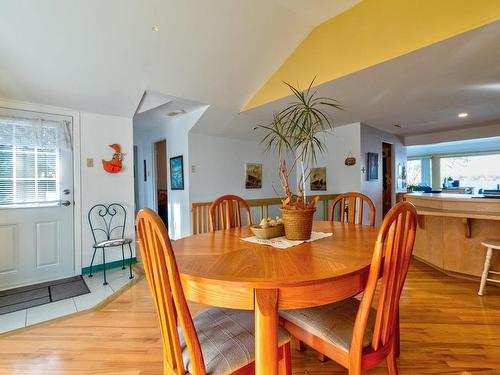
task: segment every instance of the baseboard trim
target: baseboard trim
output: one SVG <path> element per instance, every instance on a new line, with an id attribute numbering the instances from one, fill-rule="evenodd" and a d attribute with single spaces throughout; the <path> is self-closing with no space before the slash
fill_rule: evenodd
<path id="1" fill-rule="evenodd" d="M 106 263 L 106 270 L 112 269 L 115 268 L 122 267 L 122 260 L 118 260 L 112 262 Z M 103 268 L 103 264 L 100 264 L 92 266 L 92 271 L 94 272 L 103 271 L 104 267 Z M 132 264 L 133 264 L 137 263 L 137 259 L 138 258 L 135 257 L 131 258 L 125 258 L 125 263 L 126 267 L 128 267 L 130 259 L 132 260 Z M 91 266 L 82 268 L 82 273 L 80 274 L 85 275 L 90 274 L 90 267 Z"/>

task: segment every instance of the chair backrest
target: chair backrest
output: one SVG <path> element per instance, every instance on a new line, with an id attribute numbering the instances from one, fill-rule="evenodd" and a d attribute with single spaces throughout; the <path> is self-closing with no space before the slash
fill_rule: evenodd
<path id="1" fill-rule="evenodd" d="M 127 214 L 126 210 L 121 204 L 115 203 L 108 204 L 110 205 L 100 204 L 95 205 L 88 211 L 88 221 L 93 235 L 94 243 L 106 240 L 121 238 L 124 238 Z"/>
<path id="2" fill-rule="evenodd" d="M 211 231 L 227 229 L 242 226 L 241 209 L 244 209 L 246 213 L 246 217 L 247 225 L 252 225 L 250 209 L 245 200 L 238 196 L 234 195 L 225 195 L 216 199 L 211 205 L 209 209 L 209 230 Z"/>
<path id="3" fill-rule="evenodd" d="M 399 306 L 399 301 L 409 267 L 415 239 L 417 220 L 417 213 L 415 207 L 410 202 L 402 202 L 393 207 L 387 214 L 379 231 L 374 250 L 367 283 L 356 318 L 351 346 L 352 354 L 361 356 L 363 341 L 367 324 L 377 285 L 381 276 L 377 309 L 371 347 L 375 351 L 389 344 L 395 333 L 395 327 Z"/>
<path id="4" fill-rule="evenodd" d="M 335 215 L 335 210 L 337 205 L 340 204 L 340 214 L 339 221 L 356 224 L 362 224 L 363 220 L 363 212 L 365 203 L 367 204 L 370 210 L 370 219 L 369 224 L 374 227 L 375 223 L 375 216 L 376 212 L 375 205 L 369 197 L 361 193 L 355 192 L 347 192 L 339 195 L 333 200 L 331 214 L 331 221 L 334 221 Z"/>
<path id="5" fill-rule="evenodd" d="M 206 371 L 199 342 L 183 291 L 177 266 L 172 248 L 165 225 L 156 213 L 149 209 L 141 209 L 137 216 L 136 223 L 140 249 L 149 286 L 156 306 L 162 334 L 164 359 L 164 369 L 170 368 L 170 372 L 165 369 L 164 373 L 170 373 L 172 369 L 177 374 L 185 374 L 186 372 L 182 356 L 182 350 L 178 328 L 181 327 L 188 352 L 194 375 L 205 375 Z"/>

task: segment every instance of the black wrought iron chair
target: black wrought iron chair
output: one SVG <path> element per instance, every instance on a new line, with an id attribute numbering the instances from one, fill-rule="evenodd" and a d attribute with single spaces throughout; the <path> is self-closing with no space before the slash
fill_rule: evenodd
<path id="1" fill-rule="evenodd" d="M 90 266 L 90 272 L 89 277 L 93 277 L 92 268 L 96 253 L 98 249 L 102 249 L 104 281 L 103 285 L 107 285 L 106 272 L 106 260 L 105 255 L 106 249 L 114 247 L 121 247 L 122 253 L 122 269 L 125 269 L 124 245 L 128 245 L 130 253 L 130 260 L 129 264 L 130 274 L 130 279 L 133 279 L 132 266 L 132 249 L 131 247 L 132 239 L 124 237 L 125 231 L 127 212 L 121 204 L 113 203 L 108 205 L 100 204 L 95 205 L 89 210 L 88 217 L 89 224 L 91 229 L 94 241 L 94 250 Z"/>

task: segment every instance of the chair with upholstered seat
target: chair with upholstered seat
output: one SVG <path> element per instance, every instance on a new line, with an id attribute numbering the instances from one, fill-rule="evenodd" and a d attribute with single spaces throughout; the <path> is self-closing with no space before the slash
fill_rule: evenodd
<path id="1" fill-rule="evenodd" d="M 340 302 L 319 307 L 284 311 L 280 312 L 280 323 L 295 337 L 348 369 L 350 375 L 360 375 L 362 370 L 370 369 L 386 359 L 390 375 L 397 375 L 396 359 L 398 348 L 399 332 L 398 327 L 399 301 L 410 263 L 415 238 L 417 217 L 416 208 L 410 203 L 404 202 L 398 204 L 388 212 L 379 231 L 368 276 L 368 280 L 361 300 L 351 298 Z M 372 305 L 379 278 L 381 276 L 378 300 L 375 310 Z"/>
<path id="2" fill-rule="evenodd" d="M 148 209 L 143 209 L 138 213 L 136 223 L 140 249 L 149 286 L 156 306 L 162 334 L 164 374 L 185 374 L 186 370 L 195 375 L 253 374 L 255 370 L 255 357 L 254 316 L 252 311 L 212 308 L 202 312 L 192 319 L 183 291 L 172 247 L 165 225 L 154 212 Z M 280 372 L 287 375 L 291 374 L 289 334 L 281 328 L 279 334 L 279 346 Z"/>
<path id="3" fill-rule="evenodd" d="M 355 224 L 363 224 L 363 216 L 364 206 L 367 205 L 370 211 L 369 225 L 374 226 L 376 213 L 375 205 L 369 197 L 361 193 L 355 192 L 347 192 L 339 195 L 333 200 L 331 214 L 331 220 L 335 222 L 335 214 L 336 206 L 340 205 L 338 221 Z"/>
<path id="4" fill-rule="evenodd" d="M 122 259 L 122 269 L 125 269 L 125 259 L 124 248 L 127 244 L 130 254 L 129 265 L 130 279 L 133 279 L 132 266 L 132 259 L 133 255 L 131 246 L 132 238 L 125 238 L 126 217 L 127 217 L 125 208 L 121 204 L 113 203 L 108 205 L 100 204 L 95 205 L 88 211 L 88 220 L 94 241 L 93 246 L 94 250 L 90 266 L 90 270 L 89 277 L 93 277 L 92 268 L 96 253 L 98 249 L 102 249 L 103 268 L 104 280 L 103 285 L 107 285 L 106 272 L 106 258 L 105 254 L 108 249 L 115 247 L 121 247 Z"/>
<path id="5" fill-rule="evenodd" d="M 339 195 L 332 201 L 331 218 L 330 216 L 331 221 L 336 221 L 337 218 L 339 222 L 363 225 L 363 215 L 365 204 L 370 211 L 369 225 L 374 227 L 375 223 L 375 216 L 376 212 L 375 205 L 369 197 L 361 193 L 355 192 L 347 192 Z M 325 356 L 318 352 L 318 359 L 321 361 L 325 361 Z M 299 340 L 298 345 L 298 350 L 301 351 L 303 346 Z M 338 209 L 338 215 L 336 218 L 336 211 Z"/>
<path id="6" fill-rule="evenodd" d="M 209 230 L 211 231 L 227 229 L 243 226 L 241 212 L 242 208 L 246 214 L 246 221 L 247 225 L 252 225 L 250 209 L 248 205 L 244 199 L 235 195 L 225 195 L 216 199 L 209 208 Z"/>

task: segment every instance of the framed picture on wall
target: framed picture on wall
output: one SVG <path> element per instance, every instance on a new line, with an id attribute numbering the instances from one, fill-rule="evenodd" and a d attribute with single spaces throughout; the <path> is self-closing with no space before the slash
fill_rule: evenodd
<path id="1" fill-rule="evenodd" d="M 245 163 L 245 189 L 258 189 L 262 188 L 262 164 L 258 163 Z"/>
<path id="2" fill-rule="evenodd" d="M 326 171 L 326 167 L 318 167 L 316 168 L 311 168 L 310 179 L 310 190 L 313 191 L 326 191 L 327 189 Z"/>
<path id="3" fill-rule="evenodd" d="M 370 181 L 378 180 L 379 159 L 379 155 L 378 153 L 374 153 L 368 152 L 367 155 L 367 180 Z"/>
<path id="4" fill-rule="evenodd" d="M 184 184 L 183 161 L 183 157 L 184 156 L 180 155 L 175 157 L 170 158 L 170 174 L 171 186 L 171 190 L 184 190 Z"/>

